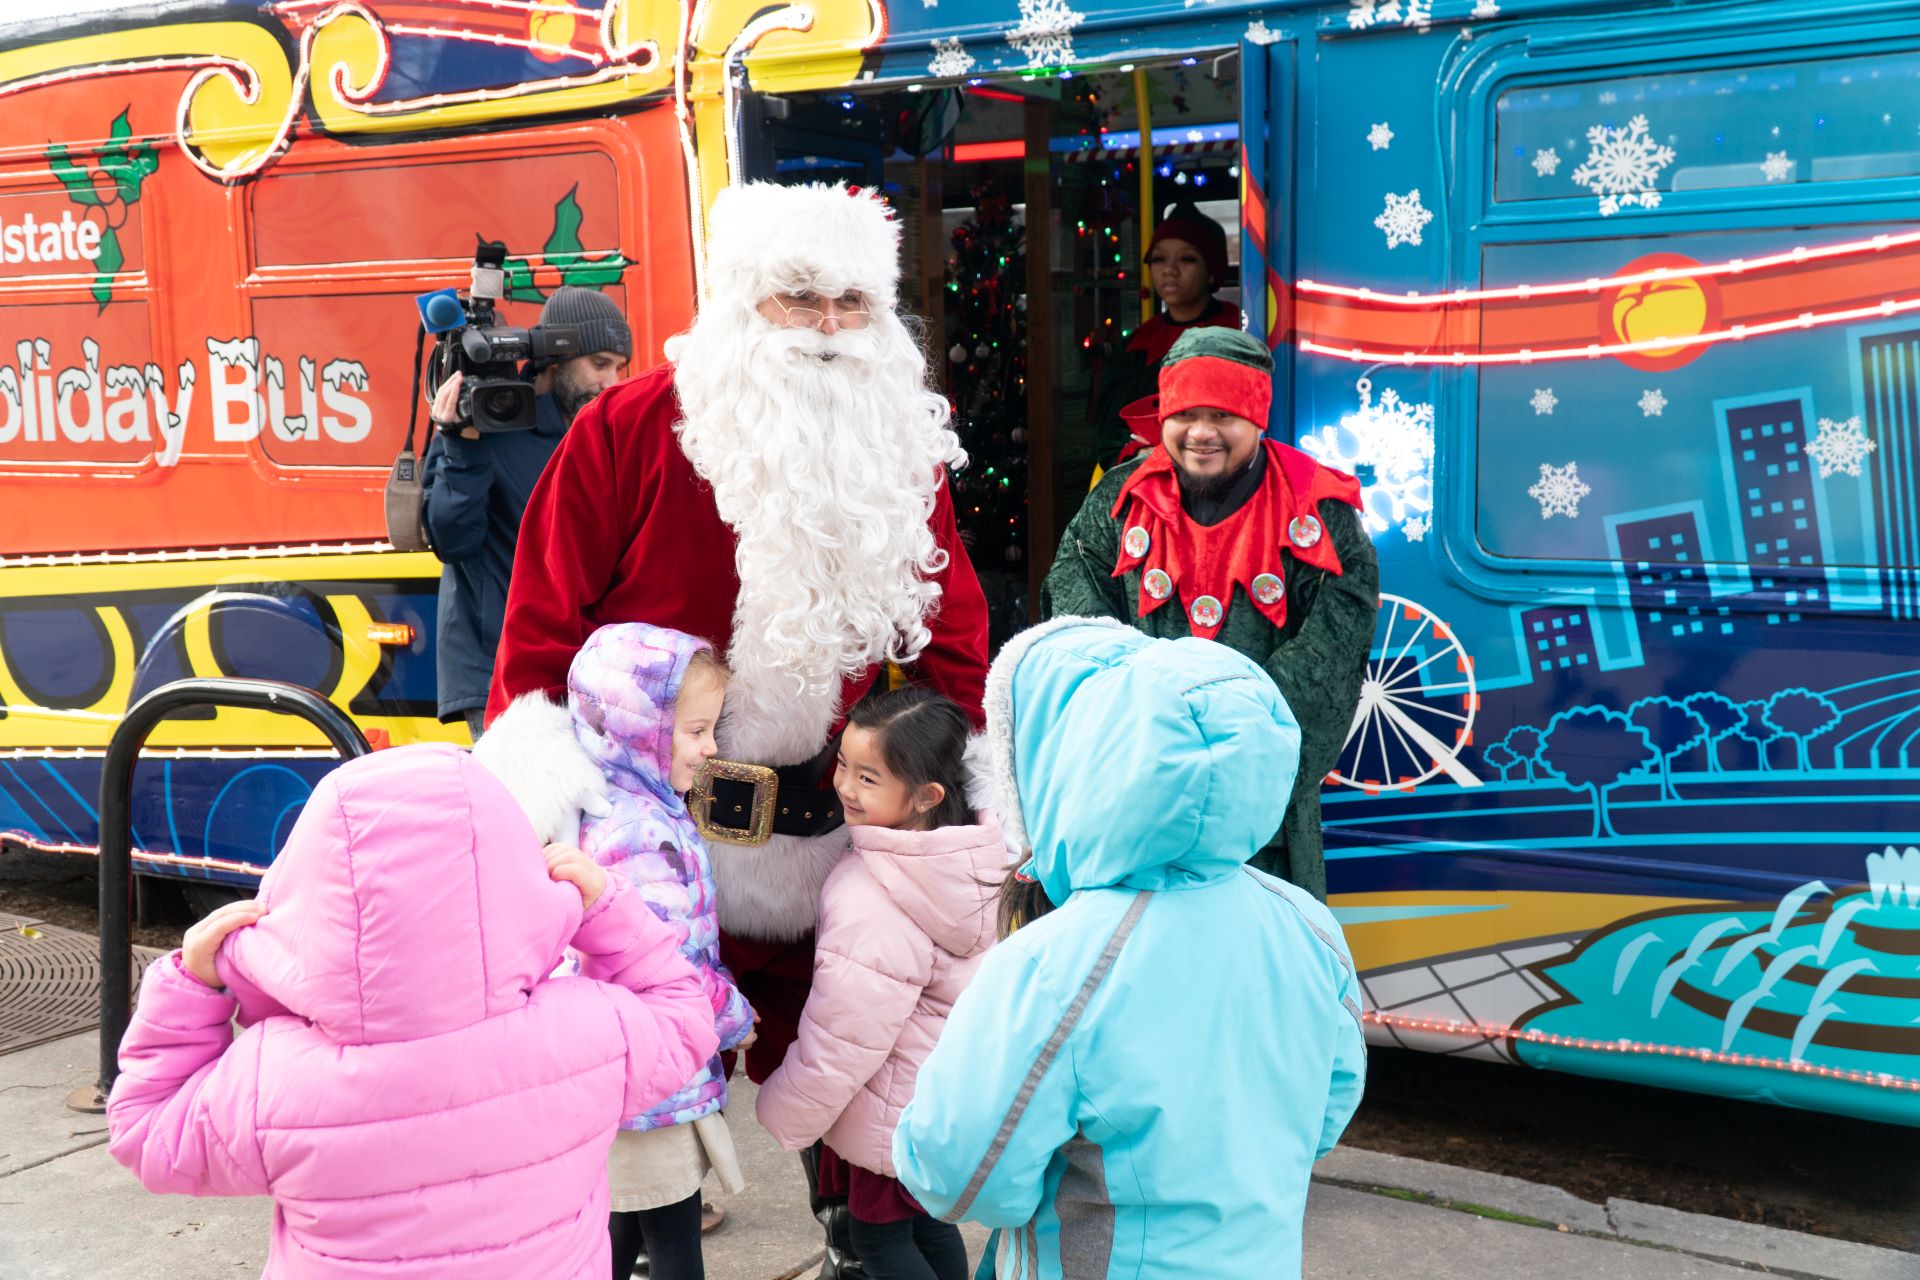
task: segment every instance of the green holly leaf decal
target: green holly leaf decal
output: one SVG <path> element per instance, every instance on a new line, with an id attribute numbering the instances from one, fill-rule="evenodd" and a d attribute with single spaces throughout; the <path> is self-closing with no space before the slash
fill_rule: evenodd
<path id="1" fill-rule="evenodd" d="M 555 204 L 553 229 L 543 249 L 544 256 L 551 262 L 563 257 L 579 257 L 584 250 L 578 230 L 584 218 L 577 202 L 577 183 Z"/>
<path id="2" fill-rule="evenodd" d="M 509 258 L 504 262 L 505 282 L 504 296 L 507 300 L 527 302 L 542 302 L 546 297 L 534 282 L 533 268 L 526 258 Z"/>
<path id="3" fill-rule="evenodd" d="M 131 131 L 127 108 L 110 125 L 108 143 L 102 148 L 99 168 L 113 178 L 120 198 L 128 204 L 138 201 L 145 178 L 157 170 L 158 160 L 156 149 L 145 143 L 130 143 Z"/>
<path id="4" fill-rule="evenodd" d="M 586 258 L 580 232 L 583 215 L 578 203 L 576 183 L 556 204 L 554 227 L 544 248 L 545 260 L 559 268 L 563 285 L 600 289 L 619 281 L 628 262 L 618 253 L 595 259 Z"/>
<path id="5" fill-rule="evenodd" d="M 52 171 L 61 182 L 70 200 L 81 205 L 99 206 L 102 202 L 94 188 L 92 179 L 85 167 L 72 161 L 67 148 L 61 144 L 50 144 L 47 149 L 47 157 Z"/>
<path id="6" fill-rule="evenodd" d="M 617 253 L 598 259 L 581 261 L 561 268 L 562 284 L 599 290 L 620 282 L 623 272 L 629 264 L 622 255 Z"/>
<path id="7" fill-rule="evenodd" d="M 99 307 L 103 311 L 111 299 L 112 289 L 112 277 L 124 263 L 124 257 L 115 228 L 107 227 L 101 236 L 98 255 L 95 264 L 99 272 L 90 290 Z"/>
<path id="8" fill-rule="evenodd" d="M 576 183 L 555 205 L 553 227 L 542 251 L 543 262 L 559 269 L 562 284 L 597 289 L 618 283 L 629 262 L 619 252 L 594 259 L 586 257 L 580 234 L 583 217 L 578 201 Z M 547 295 L 536 285 L 534 269 L 527 257 L 509 257 L 504 264 L 506 279 L 505 296 L 509 301 L 543 302 Z"/>

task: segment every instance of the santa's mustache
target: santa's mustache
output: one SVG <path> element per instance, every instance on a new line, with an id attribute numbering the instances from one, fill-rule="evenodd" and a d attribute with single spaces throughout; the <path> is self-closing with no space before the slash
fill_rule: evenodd
<path id="1" fill-rule="evenodd" d="M 871 366 L 878 357 L 879 348 L 872 330 L 846 331 L 829 334 L 818 330 L 774 328 L 762 336 L 759 346 L 784 369 L 805 368 L 821 364 Z"/>

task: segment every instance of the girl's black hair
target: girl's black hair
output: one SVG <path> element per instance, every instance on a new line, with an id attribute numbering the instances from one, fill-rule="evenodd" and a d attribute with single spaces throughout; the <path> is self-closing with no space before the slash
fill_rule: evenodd
<path id="1" fill-rule="evenodd" d="M 996 920 L 998 937 L 1004 938 L 1052 911 L 1055 905 L 1037 880 L 1024 879 L 1011 870 L 998 890 Z"/>
<path id="2" fill-rule="evenodd" d="M 944 789 L 944 799 L 927 814 L 929 828 L 972 825 L 973 814 L 966 798 L 965 752 L 970 728 L 966 715 L 955 702 L 925 687 L 907 686 L 864 699 L 849 712 L 848 725 L 875 732 L 881 757 L 891 773 L 913 789 L 935 782 Z"/>

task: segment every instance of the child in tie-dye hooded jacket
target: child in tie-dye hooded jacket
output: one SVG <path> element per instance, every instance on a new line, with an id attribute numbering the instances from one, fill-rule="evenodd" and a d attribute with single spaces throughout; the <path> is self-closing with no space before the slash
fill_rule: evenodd
<path id="1" fill-rule="evenodd" d="M 714 881 L 708 853 L 683 800 L 698 766 L 716 753 L 714 732 L 729 674 L 706 642 L 679 632 L 643 624 L 617 624 L 597 629 L 577 655 L 569 673 L 569 706 L 577 739 L 610 781 L 610 813 L 583 820 L 579 844 L 599 865 L 622 872 L 656 915 L 681 933 L 680 951 L 700 974 L 711 1002 L 721 1049 L 739 1048 L 751 1040 L 755 1015 L 719 959 Z M 727 1101 L 727 1082 L 717 1055 L 674 1096 L 623 1126 L 610 1157 L 611 1215 L 615 1275 L 625 1276 L 644 1246 L 655 1280 L 698 1273 L 701 1207 L 699 1189 L 710 1168 L 731 1192 L 745 1187 L 721 1109 Z"/>

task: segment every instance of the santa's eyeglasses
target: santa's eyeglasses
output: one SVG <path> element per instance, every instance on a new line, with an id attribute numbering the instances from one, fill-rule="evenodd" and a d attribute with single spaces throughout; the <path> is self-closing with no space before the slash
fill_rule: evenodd
<path id="1" fill-rule="evenodd" d="M 785 327 L 813 330 L 821 329 L 829 317 L 836 321 L 840 330 L 862 330 L 871 322 L 871 314 L 864 307 L 842 300 L 829 300 L 827 304 L 833 310 L 825 311 L 820 310 L 821 299 L 812 294 L 775 295 L 770 300 L 780 310 Z"/>

